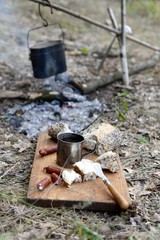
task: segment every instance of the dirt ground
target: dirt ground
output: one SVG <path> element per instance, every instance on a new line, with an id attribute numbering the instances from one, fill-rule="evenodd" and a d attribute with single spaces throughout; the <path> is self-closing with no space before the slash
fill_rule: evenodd
<path id="1" fill-rule="evenodd" d="M 0 128 L 0 147 L 1 151 L 0 172 L 0 218 L 1 222 L 0 231 L 0 240 L 5 239 L 25 240 L 34 239 L 108 239 L 150 240 L 158 240 L 160 236 L 160 87 L 160 62 L 155 67 L 139 73 L 130 77 L 130 87 L 125 87 L 121 81 L 113 83 L 88 94 L 87 99 L 92 101 L 96 98 L 103 104 L 107 105 L 119 94 L 127 90 L 131 97 L 125 99 L 129 111 L 122 110 L 126 118 L 126 122 L 119 122 L 114 106 L 101 117 L 101 121 L 108 122 L 120 128 L 123 138 L 122 144 L 119 148 L 119 153 L 132 202 L 130 208 L 125 212 L 110 214 L 106 212 L 100 212 L 88 211 L 82 208 L 78 210 L 74 208 L 41 208 L 30 204 L 26 201 L 26 197 L 33 160 L 38 136 L 29 137 L 17 131 L 18 121 L 21 113 L 15 113 L 14 117 L 17 121 L 11 122 L 6 110 L 16 104 L 26 104 L 26 101 L 18 99 L 1 99 L 0 104 L 1 115 Z M 0 17 L 0 30 L 1 34 L 0 45 L 0 87 L 3 92 L 8 90 L 25 92 L 43 90 L 49 85 L 53 89 L 58 89 L 62 86 L 52 80 L 38 80 L 33 77 L 30 61 L 28 59 L 28 51 L 26 43 L 26 37 L 29 29 L 41 24 L 37 9 L 37 5 L 28 1 L 10 0 L 3 2 Z M 101 60 L 91 53 L 96 52 L 103 53 L 111 41 L 113 35 L 94 26 L 55 10 L 53 16 L 50 16 L 50 11 L 46 10 L 44 12 L 50 20 L 61 22 L 65 33 L 66 53 L 68 73 L 70 77 L 85 81 L 92 79 Z M 127 24 L 132 28 L 133 36 L 154 45 L 159 46 L 159 19 L 148 15 L 139 9 L 132 8 L 128 1 L 127 10 Z M 65 7 L 76 11 L 91 18 L 106 24 L 111 24 L 107 12 L 107 7 L 112 7 L 118 20 L 120 23 L 120 6 L 118 1 L 97 0 L 73 1 L 61 0 L 56 2 Z M 135 63 L 151 58 L 154 52 L 127 40 L 127 53 L 129 66 Z M 118 57 L 107 58 L 100 73 L 102 75 L 121 69 L 120 61 Z M 118 53 L 118 43 L 114 44 L 113 53 Z M 52 36 L 52 29 L 48 31 L 48 37 Z M 46 35 L 39 33 L 38 38 Z M 35 41 L 37 35 L 33 35 Z M 121 102 L 117 105 L 121 108 Z"/>

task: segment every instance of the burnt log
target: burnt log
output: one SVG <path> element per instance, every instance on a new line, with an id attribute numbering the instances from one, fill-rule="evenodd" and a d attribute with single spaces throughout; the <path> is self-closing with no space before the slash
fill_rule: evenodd
<path id="1" fill-rule="evenodd" d="M 20 99 L 30 101 L 42 100 L 47 101 L 60 100 L 64 101 L 65 100 L 62 94 L 58 92 L 54 91 L 42 90 L 43 91 L 31 92 L 15 91 L 9 91 L 11 90 L 7 91 L 0 92 L 0 99 Z"/>
<path id="2" fill-rule="evenodd" d="M 98 78 L 93 78 L 85 83 L 82 83 L 75 80 L 72 80 L 72 83 L 78 88 L 79 88 L 82 93 L 85 94 L 89 93 L 96 90 L 97 89 L 103 87 L 116 81 L 118 81 L 122 80 L 122 72 L 118 71 L 114 73 L 106 76 L 101 76 Z M 159 54 L 155 54 L 151 59 L 132 65 L 133 66 L 129 68 L 129 76 L 133 75 L 150 68 L 154 67 L 158 63 L 160 59 L 160 55 Z"/>

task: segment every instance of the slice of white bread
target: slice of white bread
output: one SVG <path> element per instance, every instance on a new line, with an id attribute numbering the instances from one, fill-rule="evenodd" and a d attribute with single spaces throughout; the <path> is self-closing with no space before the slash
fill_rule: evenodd
<path id="1" fill-rule="evenodd" d="M 83 159 L 80 161 L 76 162 L 73 166 L 75 171 L 81 175 L 82 177 L 82 181 L 85 182 L 83 181 L 95 180 L 97 176 L 94 169 L 94 164 L 91 160 L 87 159 Z"/>
<path id="2" fill-rule="evenodd" d="M 111 172 L 118 172 L 119 170 L 119 166 L 117 160 L 117 156 L 115 152 L 109 151 L 101 155 L 97 158 L 96 158 L 95 162 L 99 162 L 101 165 L 102 169 L 106 169 L 110 171 Z"/>
<path id="3" fill-rule="evenodd" d="M 80 174 L 77 173 L 73 170 L 63 170 L 62 174 L 62 178 L 67 187 L 70 187 L 72 183 L 77 182 L 82 182 L 82 178 Z"/>

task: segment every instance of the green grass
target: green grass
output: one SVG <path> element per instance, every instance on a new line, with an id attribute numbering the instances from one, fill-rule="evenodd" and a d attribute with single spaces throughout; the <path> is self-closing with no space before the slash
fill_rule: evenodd
<path id="1" fill-rule="evenodd" d="M 160 1 L 156 0 L 138 0 L 136 1 L 128 1 L 127 4 L 127 12 L 131 14 L 138 14 L 140 15 L 145 16 L 156 19 L 156 20 L 160 21 Z"/>

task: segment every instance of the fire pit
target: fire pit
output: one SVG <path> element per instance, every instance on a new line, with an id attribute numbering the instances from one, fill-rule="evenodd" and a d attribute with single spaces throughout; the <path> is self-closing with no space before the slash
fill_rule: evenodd
<path id="1" fill-rule="evenodd" d="M 8 120 L 17 127 L 18 132 L 22 132 L 28 136 L 37 136 L 41 132 L 46 132 L 49 126 L 57 122 L 67 123 L 72 131 L 79 131 L 94 120 L 97 116 L 99 112 L 106 108 L 106 106 L 104 106 L 96 99 L 92 101 L 83 100 L 82 102 L 76 102 L 70 101 L 62 103 L 62 106 L 59 101 L 55 100 L 51 102 L 40 101 L 36 103 L 32 103 L 25 105 L 16 105 L 8 110 L 9 117 Z"/>

